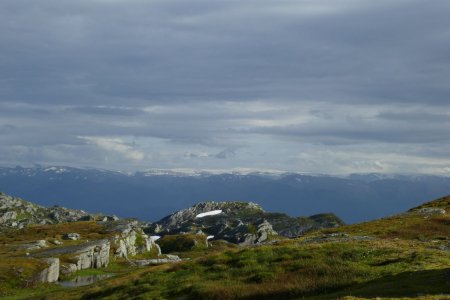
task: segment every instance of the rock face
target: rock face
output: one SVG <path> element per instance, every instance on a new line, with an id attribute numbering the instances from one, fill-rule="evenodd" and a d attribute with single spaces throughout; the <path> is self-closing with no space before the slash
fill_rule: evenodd
<path id="1" fill-rule="evenodd" d="M 99 215 L 93 215 L 81 210 L 70 209 L 57 206 L 49 207 L 49 208 L 37 205 L 23 200 L 19 198 L 0 193 L 0 226 L 18 228 L 22 228 L 30 224 L 52 224 L 87 220 L 106 219 L 108 221 L 117 219 L 116 216 L 107 217 Z"/>
<path id="2" fill-rule="evenodd" d="M 34 256 L 42 257 L 65 256 L 70 258 L 71 264 L 76 265 L 77 270 L 81 270 L 91 268 L 100 268 L 108 266 L 109 262 L 109 258 L 110 244 L 109 240 L 106 239 L 89 242 L 81 245 L 70 246 L 51 249 L 38 253 Z M 66 269 L 69 267 L 65 266 L 63 267 Z"/>
<path id="3" fill-rule="evenodd" d="M 119 223 L 115 226 L 110 229 L 112 231 L 119 232 L 112 240 L 112 247 L 114 251 L 115 256 L 120 257 L 128 258 L 130 256 L 135 256 L 136 254 L 145 253 L 151 251 L 154 249 L 159 256 L 161 254 L 161 250 L 159 246 L 155 243 L 153 239 L 147 235 L 135 220 L 134 222 L 125 222 Z"/>
<path id="4" fill-rule="evenodd" d="M 57 281 L 59 277 L 60 261 L 58 258 L 47 258 L 42 260 L 49 265 L 37 275 L 37 281 L 42 282 L 55 282 Z"/>
<path id="5" fill-rule="evenodd" d="M 91 268 L 98 268 L 107 267 L 109 263 L 109 257 L 110 245 L 109 241 L 105 240 L 101 240 L 99 241 L 93 242 L 92 246 L 84 248 L 78 257 L 78 260 L 76 264 L 79 270 Z"/>
<path id="6" fill-rule="evenodd" d="M 214 239 L 223 239 L 230 242 L 248 244 L 261 243 L 274 236 L 279 235 L 287 237 L 295 237 L 303 234 L 306 232 L 319 229 L 339 226 L 345 224 L 333 214 L 324 214 L 307 217 L 300 217 L 296 218 L 280 213 L 272 213 L 266 212 L 257 204 L 250 202 L 205 202 L 177 212 L 164 218 L 153 224 L 145 230 L 147 233 L 164 235 L 168 234 L 191 233 L 202 233 L 214 236 Z"/>

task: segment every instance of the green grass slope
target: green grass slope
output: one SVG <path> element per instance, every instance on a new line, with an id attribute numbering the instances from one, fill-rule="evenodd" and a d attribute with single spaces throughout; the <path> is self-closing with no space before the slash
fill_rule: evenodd
<path id="1" fill-rule="evenodd" d="M 192 259 L 173 264 L 130 269 L 114 277 L 83 288 L 43 290 L 30 289 L 14 296 L 19 299 L 33 295 L 33 299 L 373 299 L 450 299 L 450 215 L 449 196 L 413 209 L 406 213 L 369 222 L 324 230 L 306 235 L 300 238 L 275 241 L 265 245 L 250 247 L 233 247 L 222 241 L 213 241 L 213 247 L 183 251 L 183 256 Z M 430 207 L 445 210 L 422 210 Z"/>

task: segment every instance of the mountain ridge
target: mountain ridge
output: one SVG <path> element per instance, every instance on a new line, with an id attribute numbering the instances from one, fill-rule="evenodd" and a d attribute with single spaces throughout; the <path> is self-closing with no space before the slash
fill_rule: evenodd
<path id="1" fill-rule="evenodd" d="M 91 169 L 81 169 L 65 167 L 40 167 L 36 168 L 0 168 L 0 190 L 32 201 L 40 205 L 51 206 L 55 204 L 109 214 L 115 214 L 121 217 L 136 217 L 150 221 L 158 220 L 164 216 L 200 201 L 224 201 L 231 199 L 246 201 L 256 201 L 265 207 L 266 211 L 275 211 L 297 215 L 312 215 L 325 211 L 333 211 L 348 223 L 371 220 L 386 215 L 398 213 L 420 204 L 423 199 L 433 199 L 450 192 L 450 178 L 433 176 L 396 176 L 354 175 L 347 178 L 316 175 L 288 174 L 277 177 L 251 174 L 247 175 L 228 174 L 201 176 L 183 176 L 128 174 L 114 171 Z"/>

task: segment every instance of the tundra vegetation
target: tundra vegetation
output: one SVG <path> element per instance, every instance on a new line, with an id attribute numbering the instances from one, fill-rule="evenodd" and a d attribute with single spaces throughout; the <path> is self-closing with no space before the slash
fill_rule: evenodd
<path id="1" fill-rule="evenodd" d="M 108 239 L 112 233 L 99 221 L 80 221 L 60 224 L 30 225 L 21 229 L 2 229 L 0 236 L 0 295 L 6 299 L 224 299 L 367 299 L 378 297 L 382 299 L 450 299 L 450 196 L 424 204 L 401 214 L 359 224 L 336 226 L 309 231 L 300 236 L 288 238 L 273 235 L 263 242 L 250 245 L 238 245 L 222 239 L 206 240 L 205 235 L 179 232 L 166 235 L 158 241 L 164 254 L 179 255 L 183 260 L 171 263 L 138 267 L 130 263 L 129 258 L 112 256 L 107 267 L 99 269 L 87 269 L 74 272 L 70 276 L 105 273 L 114 274 L 114 276 L 91 285 L 75 288 L 66 288 L 54 283 L 42 283 L 29 280 L 33 274 L 42 268 L 43 262 L 26 257 L 26 251 L 15 246 L 31 241 L 40 240 L 50 241 L 67 232 L 78 232 L 85 240 Z M 244 227 L 253 227 L 248 234 L 255 234 L 258 228 L 250 223 Z M 69 241 L 64 240 L 64 244 L 81 244 L 83 240 Z M 137 244 L 143 244 L 142 237 L 136 237 Z M 137 255 L 157 257 L 157 253 Z"/>

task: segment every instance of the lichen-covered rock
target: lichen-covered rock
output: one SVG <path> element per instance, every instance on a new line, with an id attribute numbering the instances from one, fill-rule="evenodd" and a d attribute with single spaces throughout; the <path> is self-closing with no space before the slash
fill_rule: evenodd
<path id="1" fill-rule="evenodd" d="M 114 227 L 109 230 L 114 231 L 120 231 L 112 240 L 112 244 L 114 249 L 114 254 L 118 257 L 122 257 L 126 258 L 134 256 L 138 254 L 145 253 L 156 249 L 158 255 L 161 255 L 161 250 L 151 237 L 144 233 L 142 229 L 136 221 L 131 222 L 119 223 Z"/>
<path id="2" fill-rule="evenodd" d="M 59 258 L 46 258 L 42 260 L 49 265 L 37 275 L 37 281 L 42 282 L 54 282 L 58 281 L 59 275 L 60 262 Z"/>

